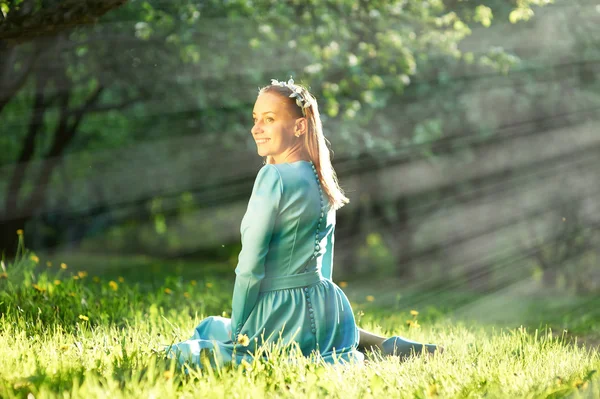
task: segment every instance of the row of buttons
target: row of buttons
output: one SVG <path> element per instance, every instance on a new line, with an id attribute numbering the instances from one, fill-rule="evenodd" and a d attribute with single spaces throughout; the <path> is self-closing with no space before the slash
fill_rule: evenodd
<path id="1" fill-rule="evenodd" d="M 319 178 L 318 173 L 314 164 L 312 161 L 310 161 L 313 171 L 317 180 L 317 184 L 319 189 L 320 199 L 320 207 L 321 211 L 317 226 L 315 237 L 315 249 L 313 253 L 312 258 L 316 258 L 319 253 L 320 249 L 320 241 L 319 234 L 321 226 L 322 221 L 324 216 L 323 199 L 323 193 Z M 311 332 L 316 335 L 316 328 L 314 316 L 314 310 L 312 306 L 311 299 L 308 293 L 308 287 L 304 287 L 304 291 L 306 296 L 307 303 L 311 326 Z M 308 264 L 304 271 L 308 273 Z"/>

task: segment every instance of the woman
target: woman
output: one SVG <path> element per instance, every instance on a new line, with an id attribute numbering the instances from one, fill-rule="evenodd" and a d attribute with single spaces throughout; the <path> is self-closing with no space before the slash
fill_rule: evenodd
<path id="1" fill-rule="evenodd" d="M 274 81 L 260 90 L 253 111 L 254 126 L 251 130 L 260 156 L 265 157 L 265 164 L 258 173 L 247 209 L 241 224 L 242 249 L 239 255 L 232 301 L 232 318 L 208 317 L 198 325 L 192 338 L 171 347 L 181 363 L 187 361 L 200 366 L 200 354 L 208 350 L 213 353 L 208 357 L 213 365 L 249 358 L 258 344 L 277 342 L 287 344 L 295 342 L 305 357 L 316 352 L 327 362 L 346 361 L 363 361 L 365 349 L 379 349 L 383 354 L 404 356 L 420 350 L 435 351 L 436 345 L 425 345 L 399 337 L 384 338 L 358 328 L 348 299 L 339 287 L 332 282 L 332 274 L 336 210 L 349 202 L 338 185 L 336 175 L 331 163 L 328 145 L 324 136 L 316 100 L 305 87 L 295 84 L 291 79 L 287 82 Z"/>

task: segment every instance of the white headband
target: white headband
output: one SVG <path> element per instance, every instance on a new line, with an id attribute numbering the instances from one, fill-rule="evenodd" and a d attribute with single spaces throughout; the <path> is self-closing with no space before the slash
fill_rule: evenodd
<path id="1" fill-rule="evenodd" d="M 294 84 L 294 81 L 291 77 L 287 82 L 281 81 L 274 79 L 271 80 L 271 85 L 275 85 L 288 88 L 293 92 L 288 96 L 291 98 L 296 98 L 296 103 L 301 109 L 303 115 L 306 116 L 305 112 L 305 108 L 308 108 L 311 104 L 310 99 L 306 99 L 301 93 L 302 91 L 301 87 Z"/>

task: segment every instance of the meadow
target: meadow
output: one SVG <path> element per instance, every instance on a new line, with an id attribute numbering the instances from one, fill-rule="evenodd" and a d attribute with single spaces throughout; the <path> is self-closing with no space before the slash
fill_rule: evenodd
<path id="1" fill-rule="evenodd" d="M 541 398 L 580 397 L 587 398 L 600 397 L 597 313 L 598 300 L 590 297 L 559 305 L 580 317 L 557 317 L 556 303 L 534 298 L 528 306 L 531 317 L 521 320 L 522 326 L 505 323 L 483 323 L 458 317 L 457 310 L 474 301 L 478 295 L 454 292 L 425 293 L 404 291 L 401 295 L 380 285 L 376 288 L 364 282 L 339 282 L 350 297 L 359 325 L 378 333 L 403 335 L 413 339 L 442 344 L 445 349 L 443 354 L 431 357 L 417 356 L 405 360 L 371 355 L 365 364 L 325 365 L 314 359 L 295 357 L 290 363 L 279 346 L 268 347 L 252 362 L 215 369 L 182 369 L 163 355 L 162 346 L 189 338 L 195 325 L 207 315 L 228 315 L 231 303 L 232 271 L 176 262 L 172 264 L 149 259 L 129 259 L 125 268 L 122 261 L 104 259 L 86 262 L 84 258 L 65 261 L 44 259 L 22 248 L 15 263 L 2 262 L 0 283 L 0 398 L 97 397 L 126 398 L 211 397 L 408 397 L 413 398 L 514 397 Z"/>

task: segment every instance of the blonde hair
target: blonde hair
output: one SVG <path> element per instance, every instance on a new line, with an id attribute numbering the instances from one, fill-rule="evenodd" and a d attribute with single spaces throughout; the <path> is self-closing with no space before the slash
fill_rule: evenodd
<path id="1" fill-rule="evenodd" d="M 329 200 L 329 202 L 336 210 L 350 202 L 339 185 L 336 173 L 332 165 L 330 153 L 334 154 L 330 147 L 330 142 L 324 135 L 316 98 L 310 93 L 306 87 L 302 85 L 294 84 L 295 88 L 299 88 L 304 99 L 310 102 L 310 106 L 302 110 L 296 103 L 295 99 L 288 96 L 293 93 L 289 87 L 277 85 L 269 85 L 259 90 L 259 95 L 268 92 L 275 93 L 286 98 L 293 113 L 300 117 L 305 117 L 307 120 L 307 132 L 303 136 L 303 144 L 307 151 L 311 160 L 315 166 L 322 187 Z M 265 164 L 273 163 L 272 156 L 267 156 L 265 160 Z"/>

